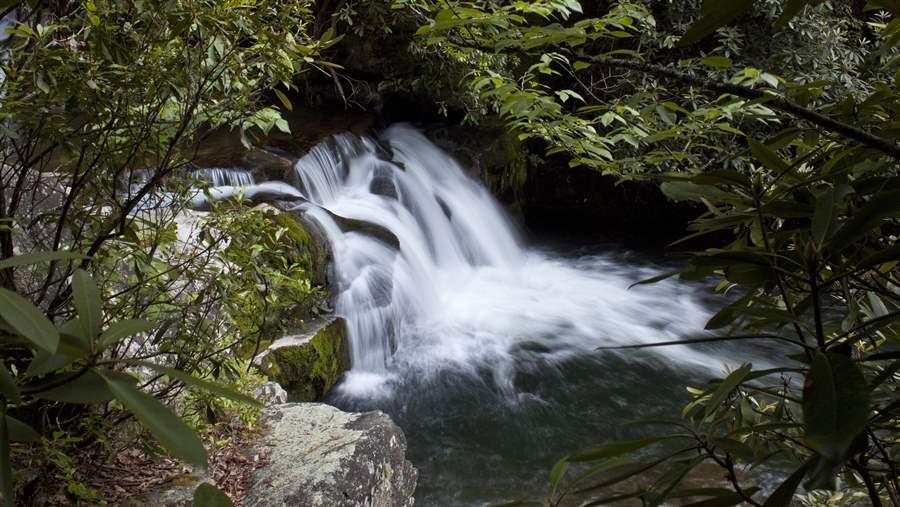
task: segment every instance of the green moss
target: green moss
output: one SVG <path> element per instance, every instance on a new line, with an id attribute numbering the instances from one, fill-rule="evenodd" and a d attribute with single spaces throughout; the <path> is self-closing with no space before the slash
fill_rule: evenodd
<path id="1" fill-rule="evenodd" d="M 349 349 L 346 334 L 346 323 L 341 319 L 336 319 L 323 327 L 308 341 L 302 344 L 285 346 L 271 350 L 262 362 L 261 368 L 266 375 L 283 386 L 294 401 L 313 401 L 322 399 L 341 378 L 343 374 L 349 367 Z"/>
<path id="2" fill-rule="evenodd" d="M 270 220 L 275 228 L 284 228 L 285 232 L 278 241 L 293 247 L 292 260 L 303 266 L 312 276 L 313 282 L 317 285 L 324 286 L 327 282 L 328 250 L 323 238 L 309 230 L 299 217 L 292 213 L 267 211 L 266 218 Z"/>

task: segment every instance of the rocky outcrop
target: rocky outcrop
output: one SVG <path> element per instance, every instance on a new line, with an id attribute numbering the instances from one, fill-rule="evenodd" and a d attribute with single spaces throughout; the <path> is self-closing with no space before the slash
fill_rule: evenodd
<path id="1" fill-rule="evenodd" d="M 266 406 L 272 406 L 287 403 L 288 399 L 288 392 L 278 383 L 269 381 L 254 389 L 255 399 Z"/>
<path id="2" fill-rule="evenodd" d="M 346 322 L 340 318 L 332 318 L 308 323 L 306 329 L 302 334 L 286 336 L 275 341 L 256 359 L 255 363 L 262 373 L 285 388 L 291 401 L 310 401 L 321 400 L 341 378 L 350 365 L 349 346 L 347 335 Z"/>
<path id="3" fill-rule="evenodd" d="M 264 444 L 271 448 L 270 463 L 255 472 L 244 501 L 245 507 L 405 507 L 413 505 L 417 471 L 405 457 L 406 441 L 401 429 L 383 412 L 347 413 L 327 405 L 314 403 L 298 403 L 274 407 L 266 413 L 265 420 L 271 427 Z"/>

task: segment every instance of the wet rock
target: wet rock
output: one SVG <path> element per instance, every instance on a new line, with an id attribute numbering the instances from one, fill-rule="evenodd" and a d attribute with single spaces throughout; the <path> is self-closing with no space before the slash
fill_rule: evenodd
<path id="1" fill-rule="evenodd" d="M 197 191 L 192 197 L 188 205 L 190 209 L 197 211 L 211 211 L 213 202 L 217 202 L 238 199 L 251 205 L 270 204 L 278 205 L 285 202 L 296 203 L 305 201 L 305 197 L 295 188 L 287 183 L 271 181 L 249 186 L 219 186 Z"/>
<path id="2" fill-rule="evenodd" d="M 342 232 L 356 232 L 368 235 L 377 239 L 395 248 L 399 248 L 399 240 L 395 234 L 388 229 L 372 223 L 340 216 L 330 212 L 328 212 L 334 220 Z"/>
<path id="3" fill-rule="evenodd" d="M 400 428 L 383 412 L 349 413 L 324 404 L 300 403 L 277 406 L 268 411 L 265 418 L 270 425 L 270 433 L 264 441 L 272 450 L 270 463 L 255 472 L 244 501 L 246 507 L 292 506 L 303 507 L 408 507 L 413 505 L 417 471 L 406 458 L 406 440 Z"/>
<path id="4" fill-rule="evenodd" d="M 390 166 L 382 165 L 375 168 L 370 184 L 370 191 L 374 194 L 380 195 L 394 199 L 398 198 L 399 194 L 396 183 L 394 180 L 393 170 Z"/>
<path id="5" fill-rule="evenodd" d="M 350 362 L 346 323 L 343 319 L 334 317 L 308 323 L 304 333 L 282 337 L 271 344 L 254 362 L 259 370 L 286 389 L 290 401 L 308 401 L 321 400 L 342 377 L 345 371 L 349 369 Z"/>
<path id="6" fill-rule="evenodd" d="M 290 181 L 294 170 L 294 166 L 296 159 L 291 154 L 273 147 L 256 147 L 248 151 L 242 158 L 243 163 L 248 167 L 255 177 L 256 181 Z"/>

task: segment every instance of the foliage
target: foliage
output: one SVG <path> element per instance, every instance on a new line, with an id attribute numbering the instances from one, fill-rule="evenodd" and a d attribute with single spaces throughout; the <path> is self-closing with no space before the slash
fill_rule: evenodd
<path id="1" fill-rule="evenodd" d="M 15 501 L 12 485 L 20 470 L 10 466 L 10 456 L 43 442 L 64 455 L 68 448 L 46 437 L 55 433 L 86 437 L 77 421 L 98 412 L 110 427 L 134 417 L 168 452 L 200 467 L 206 464 L 203 443 L 170 407 L 186 386 L 206 392 L 210 398 L 193 398 L 228 406 L 224 399 L 253 403 L 222 384 L 243 387 L 250 358 L 261 332 L 249 317 L 266 298 L 280 308 L 291 298 L 310 304 L 320 296 L 298 263 L 272 264 L 277 258 L 260 259 L 246 269 L 235 269 L 238 248 L 225 248 L 230 234 L 245 238 L 269 237 L 273 230 L 262 223 L 217 222 L 218 230 L 199 242 L 194 234 L 205 226 L 183 212 L 194 192 L 186 172 L 200 144 L 212 133 L 232 130 L 246 146 L 272 131 L 289 129 L 277 108 L 265 105 L 267 92 L 292 89 L 299 73 L 325 67 L 319 52 L 337 41 L 310 36 L 311 0 L 204 0 L 94 0 L 82 2 L 6 2 L 0 66 L 0 288 L 0 445 L 0 493 L 6 505 Z M 194 407 L 180 405 L 179 412 L 190 412 Z M 72 491 L 70 500 L 88 493 Z M 269 291 L 253 290 L 268 283 Z"/>
<path id="2" fill-rule="evenodd" d="M 690 227 L 691 239 L 712 234 L 730 241 L 694 255 L 678 275 L 691 280 L 713 280 L 727 302 L 708 324 L 709 334 L 678 343 L 731 341 L 774 342 L 785 349 L 772 370 L 743 365 L 707 385 L 696 387 L 681 419 L 652 422 L 672 433 L 629 442 L 604 443 L 561 459 L 551 473 L 550 504 L 579 496 L 590 504 L 635 498 L 656 506 L 670 497 L 700 498 L 707 505 L 786 505 L 804 483 L 806 504 L 854 501 L 863 495 L 871 504 L 900 503 L 897 462 L 898 284 L 898 73 L 899 12 L 895 2 L 873 0 L 865 6 L 826 0 L 623 0 L 615 3 L 568 0 L 419 0 L 322 2 L 314 13 L 312 0 L 135 0 L 8 4 L 11 17 L 0 60 L 0 287 L 3 362 L 0 366 L 0 472 L 5 503 L 13 502 L 10 441 L 68 435 L 74 420 L 94 409 L 131 412 L 170 452 L 200 465 L 204 446 L 167 406 L 189 384 L 206 394 L 191 394 L 181 414 L 200 427 L 197 409 L 229 406 L 221 397 L 240 398 L 222 385 L 243 388 L 254 382 L 246 364 L 272 332 L 314 308 L 323 295 L 312 283 L 316 260 L 297 255 L 309 238 L 281 216 L 224 204 L 200 221 L 181 213 L 192 195 L 184 170 L 209 132 L 235 129 L 245 146 L 288 124 L 260 99 L 269 89 L 290 110 L 287 92 L 307 69 L 323 70 L 349 104 L 357 81 L 319 56 L 340 41 L 394 40 L 420 59 L 422 64 L 388 84 L 396 90 L 423 91 L 443 108 L 462 111 L 466 122 L 497 114 L 519 142 L 617 177 L 654 179 L 671 199 L 694 202 L 703 213 Z M 683 478 L 703 462 L 722 467 L 729 488 L 684 490 Z M 741 473 L 759 466 L 790 467 L 782 485 L 766 496 Z M 197 494 L 213 504 L 223 498 L 206 489 Z"/>
<path id="3" fill-rule="evenodd" d="M 223 314 L 227 331 L 253 349 L 244 351 L 245 355 L 255 356 L 263 341 L 271 340 L 277 332 L 299 327 L 304 316 L 309 315 L 325 297 L 324 289 L 313 285 L 312 271 L 320 269 L 311 253 L 313 239 L 292 216 L 272 210 L 251 209 L 226 203 L 217 206 L 208 218 L 203 234 L 210 245 L 228 243 L 217 257 L 220 275 L 213 278 L 210 286 L 223 295 Z"/>
<path id="4" fill-rule="evenodd" d="M 107 350 L 134 335 L 150 331 L 152 327 L 148 322 L 139 320 L 121 320 L 103 326 L 99 290 L 91 277 L 84 270 L 76 270 L 72 280 L 74 304 L 79 315 L 56 327 L 35 307 L 25 299 L 6 289 L 0 289 L 0 296 L 5 302 L 0 308 L 3 328 L 11 345 L 19 345 L 32 351 L 33 359 L 23 371 L 13 363 L 11 371 L 4 365 L 0 374 L 3 379 L 3 398 L 0 409 L 4 422 L 0 427 L 0 460 L 7 471 L 10 466 L 10 441 L 29 442 L 39 438 L 38 432 L 9 413 L 12 406 L 29 406 L 35 399 L 78 404 L 106 403 L 114 399 L 135 415 L 169 452 L 187 462 L 200 466 L 206 466 L 206 452 L 198 437 L 175 415 L 160 402 L 140 389 L 136 377 L 115 370 L 117 366 L 138 366 L 198 387 L 251 404 L 255 401 L 175 369 L 131 358 L 105 358 Z M 13 499 L 12 476 L 7 472 L 2 475 L 2 489 L 4 497 L 10 505 Z"/>
<path id="5" fill-rule="evenodd" d="M 690 389 L 695 398 L 677 419 L 649 423 L 672 432 L 640 440 L 599 445 L 563 458 L 552 470 L 549 503 L 556 505 L 575 497 L 592 505 L 637 498 L 647 505 L 658 505 L 670 497 L 698 498 L 699 505 L 788 505 L 797 488 L 834 490 L 839 476 L 845 491 L 840 498 L 864 498 L 875 505 L 900 502 L 896 456 L 900 401 L 897 397 L 898 285 L 896 232 L 898 215 L 897 48 L 900 10 L 891 2 L 871 2 L 866 12 L 831 2 L 791 1 L 691 2 L 670 9 L 661 2 L 618 2 L 589 18 L 578 2 L 421 1 L 410 2 L 429 19 L 419 30 L 420 43 L 465 54 L 514 55 L 522 65 L 498 70 L 473 69 L 466 84 L 523 139 L 539 140 L 550 154 L 565 153 L 573 166 L 582 165 L 624 178 L 654 178 L 671 199 L 694 202 L 704 213 L 690 227 L 690 239 L 712 234 L 731 241 L 695 254 L 678 274 L 685 279 L 715 281 L 717 291 L 730 296 L 708 324 L 709 334 L 677 343 L 735 341 L 774 342 L 783 353 L 771 360 L 778 367 L 759 371 L 747 363 L 705 386 Z M 746 17 L 767 20 L 766 36 L 786 41 L 784 47 L 762 54 L 732 27 Z M 721 466 L 729 488 L 684 490 L 683 479 L 702 462 Z M 766 496 L 741 473 L 759 467 L 791 467 L 781 485 Z M 841 40 L 825 57 L 815 45 L 833 36 Z M 872 36 L 852 47 L 840 30 Z M 667 25 L 660 28 L 650 10 L 668 14 Z M 829 19 L 840 19 L 826 30 L 810 31 Z M 792 44 L 818 52 L 794 54 Z M 677 29 L 685 14 L 694 20 Z M 778 69 L 778 74 L 760 68 L 764 64 Z"/>

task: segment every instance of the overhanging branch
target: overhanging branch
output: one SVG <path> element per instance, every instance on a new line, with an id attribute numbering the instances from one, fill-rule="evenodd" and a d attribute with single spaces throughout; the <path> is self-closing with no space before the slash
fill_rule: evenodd
<path id="1" fill-rule="evenodd" d="M 900 147 L 894 142 L 857 127 L 806 108 L 777 95 L 738 85 L 707 79 L 688 73 L 634 59 L 595 57 L 579 53 L 579 58 L 601 66 L 639 71 L 681 82 L 718 93 L 728 94 L 751 100 L 762 100 L 769 107 L 792 115 L 853 140 L 890 156 L 900 161 Z"/>

